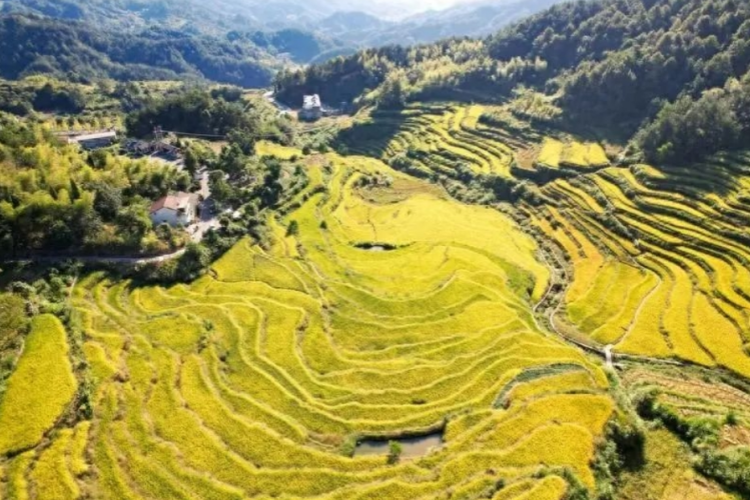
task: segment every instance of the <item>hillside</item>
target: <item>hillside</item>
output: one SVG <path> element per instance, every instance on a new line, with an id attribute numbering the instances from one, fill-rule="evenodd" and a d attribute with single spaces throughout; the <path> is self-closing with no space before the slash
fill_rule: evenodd
<path id="1" fill-rule="evenodd" d="M 143 80 L 204 79 L 250 87 L 260 87 L 268 84 L 279 62 L 253 44 L 247 42 L 222 40 L 206 36 L 196 36 L 154 28 L 135 34 L 100 30 L 87 24 L 34 17 L 13 15 L 0 17 L 0 50 L 7 55 L 0 60 L 0 78 L 15 79 L 32 74 L 45 74 L 64 77 L 76 81 L 110 78 L 118 80 Z"/>
<path id="2" fill-rule="evenodd" d="M 34 15 L 66 22 L 74 21 L 101 28 L 138 35 L 155 28 L 188 36 L 207 35 L 223 40 L 227 36 L 234 41 L 238 38 L 253 42 L 272 59 L 288 55 L 296 63 L 322 62 L 339 55 L 350 55 L 356 48 L 397 44 L 423 43 L 454 36 L 482 36 L 561 0 L 536 0 L 532 2 L 497 0 L 474 2 L 443 10 L 420 11 L 421 7 L 364 2 L 256 2 L 252 0 L 225 0 L 221 2 L 177 2 L 173 0 L 147 0 L 125 3 L 108 0 L 84 0 L 76 3 L 65 0 L 35 0 L 22 2 L 12 0 L 3 2 L 0 15 Z"/>
<path id="3" fill-rule="evenodd" d="M 0 12 L 9 13 L 30 13 L 72 20 L 86 20 L 100 24 L 118 24 L 124 28 L 143 28 L 157 22 L 172 28 L 215 32 L 236 29 L 245 30 L 299 28 L 313 31 L 322 28 L 330 27 L 330 19 L 335 20 L 348 31 L 365 28 L 360 22 L 362 18 L 377 19 L 380 26 L 429 18 L 468 13 L 482 5 L 496 7 L 502 12 L 505 4 L 518 4 L 517 0 L 488 0 L 468 2 L 465 6 L 454 8 L 445 8 L 449 2 L 423 1 L 403 2 L 395 0 L 381 0 L 374 2 L 363 0 L 289 0 L 280 1 L 240 0 L 221 0 L 209 2 L 201 2 L 197 0 L 132 0 L 125 2 L 113 0 L 6 0 L 2 4 Z M 372 24 L 369 28 L 379 27 Z"/>
<path id="4" fill-rule="evenodd" d="M 466 3 L 442 10 L 432 10 L 413 15 L 397 22 L 370 22 L 363 26 L 361 17 L 354 13 L 349 14 L 344 21 L 341 13 L 333 16 L 337 22 L 333 23 L 331 18 L 322 22 L 318 27 L 321 31 L 361 47 L 377 47 L 387 45 L 410 45 L 434 42 L 438 40 L 454 37 L 482 37 L 492 34 L 513 23 L 564 0 L 535 0 L 531 1 L 505 0 L 486 0 Z"/>
<path id="5" fill-rule="evenodd" d="M 368 8 L 368 3 L 362 2 L 323 1 L 315 0 L 305 1 L 295 0 L 264 2 L 253 0 L 224 0 L 209 2 L 202 2 L 194 0 L 143 0 L 124 2 L 113 0 L 84 0 L 73 2 L 69 0 L 11 0 L 3 2 L 2 11 L 6 13 L 29 13 L 71 20 L 87 21 L 101 25 L 117 25 L 126 29 L 142 29 L 158 23 L 173 29 L 219 33 L 234 29 L 250 30 L 282 28 L 299 28 L 317 22 L 342 10 Z"/>
<path id="6" fill-rule="evenodd" d="M 38 397 L 22 391 L 40 349 L 64 360 L 66 353 L 59 334 L 41 336 L 41 328 L 61 330 L 49 315 L 37 318 L 0 402 L 0 417 L 10 421 L 0 432 L 1 493 L 12 497 L 31 491 L 62 491 L 65 499 L 86 495 L 143 498 L 234 498 L 271 497 L 347 499 L 485 497 L 510 500 L 588 498 L 615 492 L 630 500 L 665 491 L 680 498 L 734 499 L 717 484 L 746 491 L 749 485 L 737 479 L 749 441 L 746 383 L 750 361 L 743 348 L 747 332 L 748 283 L 739 264 L 747 257 L 737 230 L 750 218 L 740 201 L 750 170 L 747 154 L 715 159 L 699 179 L 674 168 L 667 176 L 648 166 L 611 167 L 599 145 L 483 124 L 479 119 L 490 111 L 479 106 L 422 104 L 373 116 L 372 127 L 398 127 L 391 140 L 351 138 L 349 155 L 311 153 L 261 142 L 257 149 L 305 173 L 305 187 L 267 214 L 268 233 L 261 244 L 242 238 L 199 279 L 175 286 L 149 286 L 102 272 L 88 272 L 57 285 L 72 314 L 68 324 L 80 392 L 47 406 L 31 434 L 18 419 L 10 419 Z M 504 180 L 521 175 L 512 161 L 528 150 L 536 153 L 535 169 L 556 179 L 543 185 L 517 184 L 514 205 L 500 203 Z M 578 345 L 601 350 L 605 342 L 614 345 L 617 373 Z M 38 281 L 29 299 L 35 304 L 49 293 Z M 71 373 L 48 372 L 40 379 L 51 385 Z M 400 160 L 411 159 L 409 175 Z"/>
<path id="7" fill-rule="evenodd" d="M 556 125 L 622 138 L 632 138 L 643 122 L 655 119 L 661 110 L 656 129 L 646 126 L 639 141 L 651 159 L 657 158 L 658 147 L 674 141 L 676 146 L 660 155 L 661 160 L 678 160 L 695 156 L 675 147 L 689 142 L 698 150 L 709 153 L 727 146 L 736 146 L 749 127 L 745 114 L 733 112 L 744 98 L 744 87 L 735 82 L 747 73 L 750 63 L 750 43 L 747 30 L 750 26 L 750 7 L 745 3 L 726 0 L 672 2 L 665 0 L 624 2 L 609 0 L 560 4 L 479 42 L 456 40 L 408 49 L 393 47 L 366 50 L 349 58 L 291 73 L 285 72 L 276 79 L 280 98 L 295 102 L 303 92 L 318 92 L 327 102 L 356 101 L 361 105 L 397 106 L 407 101 L 456 96 L 456 90 L 469 92 L 466 98 L 510 99 L 520 85 L 547 94 L 539 97 L 560 107 L 562 111 Z M 722 117 L 718 135 L 733 134 L 727 141 L 693 132 L 713 125 L 723 110 L 731 111 Z M 668 103 L 679 98 L 681 113 L 673 120 L 691 119 L 691 123 L 658 126 L 678 114 Z M 700 98 L 705 91 L 717 89 L 713 94 Z M 656 141 L 649 138 L 666 128 Z"/>
<path id="8" fill-rule="evenodd" d="M 17 480 L 33 461 L 31 484 L 40 491 L 60 487 L 74 496 L 85 490 L 149 497 L 242 498 L 260 495 L 341 498 L 398 498 L 402 491 L 432 499 L 451 489 L 509 495 L 563 494 L 573 473 L 584 489 L 596 483 L 588 463 L 614 407 L 603 370 L 579 352 L 539 330 L 527 307 L 543 295 L 550 275 L 534 257 L 535 243 L 505 215 L 453 201 L 437 188 L 394 171 L 375 159 L 305 158 L 309 184 L 289 206 L 288 215 L 271 221 L 272 235 L 266 250 L 243 240 L 213 265 L 211 275 L 189 285 L 166 289 L 135 286 L 94 273 L 76 283 L 70 302 L 87 333 L 82 352 L 90 364 L 95 427 L 82 423 L 61 433 L 37 461 L 28 451 L 6 462 L 10 488 L 24 488 Z M 358 436 L 387 436 L 443 431 L 447 446 L 421 459 L 363 455 L 355 449 Z M 76 480 L 77 469 L 62 468 L 63 475 L 46 474 L 73 440 L 91 443 L 89 459 L 74 445 L 74 462 L 97 474 Z M 0 410 L 15 411 L 17 391 L 10 391 Z M 529 467 L 546 462 L 549 472 L 542 477 L 530 476 Z M 364 249 L 367 243 L 395 249 L 380 252 Z M 116 344 L 127 338 L 133 344 L 125 350 Z M 510 243 L 514 252 L 499 250 Z"/>
<path id="9" fill-rule="evenodd" d="M 0 499 L 364 500 L 740 500 L 750 497 L 750 110 L 749 6 L 728 0 L 604 0 L 558 5 L 482 40 L 452 39 L 420 46 L 371 49 L 299 70 L 284 70 L 275 81 L 279 98 L 297 102 L 305 92 L 320 92 L 326 103 L 353 102 L 355 112 L 306 123 L 274 106 L 262 91 L 191 82 L 70 82 L 38 76 L 1 84 L 0 110 Z M 14 15 L 54 28 L 63 23 L 77 52 L 44 44 L 42 28 L 19 51 L 58 51 L 35 62 L 126 73 L 152 67 L 111 60 L 129 39 L 166 44 L 187 38 L 215 45 L 217 37 L 149 28 L 104 35 L 83 23 Z M 224 48 L 229 53 L 263 47 L 309 55 L 318 48 L 306 32 L 289 27 L 281 41 L 269 33 L 233 31 Z M 86 151 L 54 134 L 112 127 L 137 140 Z M 193 78 L 202 70 L 174 66 L 174 75 Z M 349 15 L 329 17 L 329 29 L 337 30 Z M 169 48 L 171 64 L 192 54 Z M 164 208 L 195 220 L 161 218 Z M 371 18 L 352 14 L 351 20 L 366 26 Z"/>

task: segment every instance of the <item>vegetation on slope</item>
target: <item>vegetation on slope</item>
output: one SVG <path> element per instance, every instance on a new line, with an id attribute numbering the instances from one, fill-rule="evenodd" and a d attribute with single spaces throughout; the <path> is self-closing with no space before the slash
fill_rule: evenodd
<path id="1" fill-rule="evenodd" d="M 666 450 L 669 445 L 674 448 L 676 439 L 683 440 L 679 445 L 680 453 L 691 458 L 698 472 L 721 483 L 731 492 L 743 498 L 750 494 L 750 468 L 747 458 L 750 454 L 750 431 L 747 411 L 748 393 L 746 384 L 735 381 L 730 385 L 715 374 L 704 373 L 698 378 L 700 372 L 694 373 L 689 369 L 661 369 L 632 369 L 626 373 L 625 380 L 636 400 L 639 412 L 654 424 L 673 432 L 673 436 L 664 435 L 666 431 L 660 431 L 661 435 L 652 440 L 651 449 Z M 731 498 L 707 487 L 704 482 L 703 487 L 692 483 L 690 498 Z M 666 489 L 670 492 L 679 489 L 685 489 L 685 480 L 690 471 L 679 475 L 670 474 Z M 656 468 L 652 466 L 646 476 L 662 482 Z M 630 489 L 626 479 L 626 492 Z M 634 480 L 633 487 L 640 483 Z"/>
<path id="2" fill-rule="evenodd" d="M 152 99 L 147 101 L 135 111 L 128 115 L 125 124 L 128 133 L 133 137 L 143 137 L 152 133 L 157 124 L 167 131 L 177 131 L 186 135 L 207 135 L 216 138 L 228 138 L 238 142 L 248 142 L 247 150 L 252 151 L 254 142 L 261 138 L 272 139 L 282 143 L 292 143 L 294 134 L 291 122 L 287 119 L 279 117 L 277 110 L 261 99 L 245 100 L 240 89 L 227 88 L 210 91 L 200 88 L 192 89 L 188 88 L 159 99 Z"/>
<path id="3" fill-rule="evenodd" d="M 23 338 L 28 323 L 26 313 L 26 302 L 20 297 L 10 293 L 2 293 L 0 297 L 0 400 L 7 387 L 6 382 L 15 367 L 16 361 L 23 345 Z"/>
<path id="4" fill-rule="evenodd" d="M 97 79 L 110 78 L 123 81 L 138 80 L 173 80 L 177 79 L 210 80 L 250 87 L 262 87 L 269 84 L 274 70 L 281 65 L 278 61 L 252 43 L 242 39 L 230 40 L 152 28 L 137 34 L 114 30 L 106 32 L 94 26 L 82 23 L 22 15 L 0 16 L 0 50 L 5 55 L 0 61 L 0 77 L 14 79 L 36 74 L 54 75 L 72 81 L 88 82 Z"/>
<path id="5" fill-rule="evenodd" d="M 151 133 L 155 124 L 185 133 L 212 134 L 229 139 L 230 147 L 221 155 L 185 142 L 185 170 L 146 159 L 133 159 L 121 154 L 119 146 L 92 152 L 81 151 L 77 146 L 63 144 L 50 133 L 49 127 L 70 127 L 66 118 L 50 120 L 35 115 L 24 120 L 4 114 L 0 115 L 0 257 L 6 259 L 45 254 L 91 255 L 98 254 L 136 256 L 166 253 L 185 246 L 189 237 L 184 231 L 163 226 L 154 227 L 148 213 L 151 202 L 171 191 L 198 190 L 193 174 L 201 166 L 217 173 L 216 200 L 221 203 L 234 196 L 231 190 L 248 187 L 242 179 L 261 174 L 265 168 L 254 155 L 255 141 L 265 137 L 287 142 L 293 141 L 292 125 L 262 99 L 245 100 L 238 89 L 173 89 L 164 96 L 145 94 L 139 86 L 127 86 L 102 93 L 83 91 L 77 86 L 56 86 L 48 82 L 34 91 L 37 96 L 76 93 L 85 107 L 109 106 L 106 112 L 73 118 L 79 126 L 87 118 L 95 123 L 116 123 L 123 118 L 117 102 L 137 107 L 124 121 L 132 137 L 144 137 Z M 224 174 L 233 176 L 234 189 L 224 179 Z M 279 188 L 276 198 L 280 197 L 286 186 Z"/>
<path id="6" fill-rule="evenodd" d="M 162 239 L 154 233 L 148 214 L 149 202 L 173 188 L 187 189 L 191 182 L 188 176 L 171 168 L 144 160 L 132 160 L 109 152 L 81 153 L 76 146 L 61 145 L 39 125 L 23 122 L 15 118 L 3 115 L 0 136 L 0 167 L 3 188 L 0 194 L 0 254 L 6 259 L 41 252 L 81 251 L 86 252 L 121 252 L 145 250 L 152 253 L 178 243 L 179 235 L 165 235 Z"/>
<path id="7" fill-rule="evenodd" d="M 596 133 L 606 136 L 608 131 L 632 136 L 645 120 L 653 120 L 662 108 L 666 109 L 654 125 L 643 130 L 640 143 L 649 159 L 677 161 L 737 145 L 737 130 L 745 132 L 742 103 L 730 97 L 700 97 L 703 91 L 727 87 L 727 93 L 738 86 L 733 79 L 741 79 L 748 71 L 750 63 L 750 43 L 747 32 L 750 22 L 750 10 L 746 3 L 729 0 L 698 1 L 638 0 L 630 2 L 609 0 L 564 3 L 523 21 L 483 41 L 450 40 L 411 49 L 395 47 L 367 51 L 299 71 L 282 73 L 275 82 L 282 98 L 295 102 L 303 92 L 319 92 L 328 103 L 359 99 L 360 104 L 379 103 L 385 107 L 400 106 L 406 101 L 439 98 L 481 99 L 480 95 L 509 98 L 513 89 L 522 84 L 555 97 L 563 112 L 557 123 L 567 126 L 600 130 Z M 733 111 L 710 134 L 705 126 L 728 107 Z M 681 98 L 679 108 L 664 108 L 667 103 Z M 667 118 L 681 122 L 672 127 Z"/>

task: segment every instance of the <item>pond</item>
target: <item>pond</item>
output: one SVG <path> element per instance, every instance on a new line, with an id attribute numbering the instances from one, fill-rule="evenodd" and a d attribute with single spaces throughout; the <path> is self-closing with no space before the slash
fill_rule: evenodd
<path id="1" fill-rule="evenodd" d="M 364 250 L 377 252 L 395 251 L 398 247 L 394 245 L 386 243 L 376 243 L 366 242 L 364 243 L 358 243 L 354 245 L 356 248 Z"/>
<path id="2" fill-rule="evenodd" d="M 388 440 L 389 439 L 376 438 L 364 439 L 359 442 L 355 449 L 355 456 L 382 455 L 387 455 L 389 452 L 389 441 L 395 441 L 401 444 L 402 448 L 401 458 L 412 458 L 424 456 L 433 448 L 439 448 L 443 443 L 443 436 L 442 432 L 436 432 L 431 434 L 421 436 L 407 437 Z"/>

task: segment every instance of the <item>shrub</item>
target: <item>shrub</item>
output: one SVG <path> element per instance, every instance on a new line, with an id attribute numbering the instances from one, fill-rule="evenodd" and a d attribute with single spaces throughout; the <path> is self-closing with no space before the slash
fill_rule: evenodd
<path id="1" fill-rule="evenodd" d="M 398 463 L 403 450 L 402 446 L 399 442 L 395 441 L 389 441 L 389 451 L 387 460 L 389 464 L 394 464 Z"/>
<path id="2" fill-rule="evenodd" d="M 743 494 L 743 497 L 750 494 L 750 448 L 744 446 L 720 451 L 706 451 L 701 454 L 695 464 L 696 469 L 705 475 Z"/>
<path id="3" fill-rule="evenodd" d="M 734 410 L 730 410 L 727 414 L 725 418 L 725 423 L 728 425 L 732 426 L 736 426 L 739 422 L 739 418 L 737 414 Z"/>

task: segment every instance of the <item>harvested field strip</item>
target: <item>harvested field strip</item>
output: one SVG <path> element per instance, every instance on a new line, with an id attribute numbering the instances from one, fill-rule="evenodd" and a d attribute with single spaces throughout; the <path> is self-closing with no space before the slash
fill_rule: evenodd
<path id="1" fill-rule="evenodd" d="M 585 191 L 580 189 L 566 181 L 561 180 L 554 183 L 550 188 L 568 196 L 576 202 L 579 206 L 585 210 L 591 210 L 597 213 L 601 213 L 605 210 L 598 202 Z"/>
<path id="2" fill-rule="evenodd" d="M 604 253 L 618 259 L 623 262 L 635 264 L 632 257 L 640 253 L 634 242 L 626 238 L 613 234 L 597 220 L 593 220 L 588 214 L 575 211 L 570 211 L 569 216 L 576 227 L 577 226 L 581 234 L 584 234 L 593 241 L 596 241 Z"/>
<path id="3" fill-rule="evenodd" d="M 594 279 L 605 266 L 605 259 L 595 245 L 587 238 L 576 230 L 565 217 L 561 216 L 556 210 L 550 209 L 558 225 L 563 230 L 568 240 L 575 243 L 575 247 L 571 247 L 569 243 L 562 245 L 571 258 L 574 265 L 573 274 L 573 282 L 567 291 L 566 302 L 571 303 L 581 300 L 594 283 Z"/>

